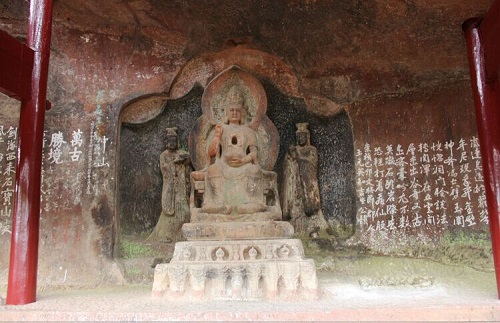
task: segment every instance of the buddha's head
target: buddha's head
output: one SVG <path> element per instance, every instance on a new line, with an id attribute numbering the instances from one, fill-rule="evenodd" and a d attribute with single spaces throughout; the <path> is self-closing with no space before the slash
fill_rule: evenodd
<path id="1" fill-rule="evenodd" d="M 228 92 L 224 101 L 224 108 L 226 119 L 225 123 L 234 124 L 244 124 L 246 121 L 246 117 L 245 102 L 244 97 L 241 91 L 237 86 L 232 86 Z"/>

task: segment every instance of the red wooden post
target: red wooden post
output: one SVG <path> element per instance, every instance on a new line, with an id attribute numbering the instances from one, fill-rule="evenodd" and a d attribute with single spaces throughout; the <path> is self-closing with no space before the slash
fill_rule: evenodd
<path id="1" fill-rule="evenodd" d="M 476 111 L 476 117 L 481 150 L 486 196 L 487 201 L 494 262 L 496 276 L 498 297 L 500 298 L 500 85 L 499 81 L 500 59 L 500 42 L 498 38 L 500 31 L 500 0 L 496 0 L 483 20 L 473 18 L 468 20 L 463 24 L 467 45 L 472 86 Z"/>
<path id="2" fill-rule="evenodd" d="M 18 135 L 18 149 L 16 179 L 14 202 L 7 299 L 7 304 L 16 305 L 30 303 L 36 301 L 36 294 L 40 205 L 41 170 L 44 118 L 44 112 L 46 105 L 46 94 L 50 48 L 52 12 L 52 0 L 32 0 L 30 4 L 30 13 L 27 37 L 27 44 L 34 52 L 34 58 L 30 92 L 28 97 L 22 99 Z"/>

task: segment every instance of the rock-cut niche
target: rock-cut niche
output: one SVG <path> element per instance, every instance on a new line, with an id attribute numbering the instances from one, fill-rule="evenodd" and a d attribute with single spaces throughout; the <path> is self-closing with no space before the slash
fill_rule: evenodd
<path id="1" fill-rule="evenodd" d="M 278 188 L 283 184 L 283 161 L 290 146 L 296 144 L 296 124 L 307 122 L 309 126 L 311 144 L 317 148 L 318 156 L 318 179 L 321 201 L 321 209 L 331 228 L 331 232 L 335 238 L 342 240 L 354 233 L 356 209 L 354 154 L 352 128 L 347 112 L 343 111 L 331 117 L 317 116 L 309 111 L 303 99 L 286 95 L 268 78 L 258 77 L 265 89 L 268 99 L 267 114 L 278 130 L 280 138 L 280 145 L 277 162 L 274 170 L 278 175 Z M 202 114 L 201 105 L 203 87 L 197 84 L 184 96 L 178 99 L 165 101 L 158 116 L 141 123 L 130 124 L 122 121 L 120 135 L 119 204 L 119 221 L 120 235 L 146 238 L 155 226 L 162 211 L 161 201 L 162 181 L 159 160 L 159 156 L 165 149 L 165 128 L 176 127 L 179 138 L 179 148 L 188 151 L 188 137 L 198 117 Z"/>

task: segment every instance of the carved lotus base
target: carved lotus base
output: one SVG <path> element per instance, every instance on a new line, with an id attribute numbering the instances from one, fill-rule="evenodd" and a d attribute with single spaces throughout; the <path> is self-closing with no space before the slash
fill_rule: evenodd
<path id="1" fill-rule="evenodd" d="M 153 287 L 153 297 L 172 299 L 205 299 L 209 300 L 218 299 L 247 300 L 276 299 L 316 299 L 318 295 L 318 283 L 313 259 L 304 259 L 303 247 L 301 241 L 297 239 L 277 239 L 273 240 L 208 241 L 190 241 L 177 243 L 172 261 L 168 264 L 160 264 L 156 266 Z"/>

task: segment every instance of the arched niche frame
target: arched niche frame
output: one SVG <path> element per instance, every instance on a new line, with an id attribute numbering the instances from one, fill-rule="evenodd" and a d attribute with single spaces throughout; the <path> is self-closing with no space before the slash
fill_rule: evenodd
<path id="1" fill-rule="evenodd" d="M 354 151 L 351 126 L 345 110 L 346 106 L 334 102 L 324 97 L 302 91 L 300 82 L 292 68 L 275 56 L 261 51 L 240 46 L 231 48 L 215 53 L 205 54 L 188 62 L 178 73 L 169 89 L 162 93 L 142 96 L 128 102 L 123 107 L 120 113 L 120 123 L 128 127 L 139 127 L 154 124 L 159 117 L 174 113 L 169 107 L 170 103 L 190 96 L 194 90 L 199 94 L 198 101 L 194 100 L 191 106 L 197 105 L 199 115 L 193 119 L 193 123 L 202 114 L 201 99 L 202 93 L 213 80 L 226 71 L 237 68 L 250 74 L 262 83 L 267 92 L 268 105 L 267 116 L 276 126 L 280 139 L 279 152 L 274 170 L 278 173 L 278 182 L 280 183 L 281 163 L 290 145 L 295 145 L 295 124 L 301 122 L 309 122 L 312 135 L 312 142 L 319 150 L 319 171 L 318 176 L 321 194 L 323 212 L 338 235 L 346 237 L 354 233 L 355 221 Z M 187 149 L 187 129 L 179 135 L 184 142 Z M 332 159 L 332 155 L 337 156 L 340 147 L 344 155 Z M 120 197 L 118 197 L 117 212 L 120 212 Z M 158 127 L 165 128 L 170 125 L 158 123 Z M 121 179 L 122 175 L 118 174 L 117 178 L 119 183 L 126 180 Z M 133 195 L 137 195 L 137 191 L 145 188 L 143 186 L 135 190 Z M 121 214 L 116 214 L 116 220 L 120 221 Z M 156 222 L 148 221 L 154 226 Z M 337 159 L 337 163 L 331 161 Z M 120 172 L 119 166 L 116 172 Z"/>
<path id="2" fill-rule="evenodd" d="M 335 115 L 345 110 L 346 106 L 335 102 L 323 96 L 303 91 L 299 80 L 291 67 L 275 56 L 258 50 L 239 46 L 230 48 L 216 53 L 205 54 L 186 63 L 175 78 L 170 88 L 163 93 L 146 95 L 135 99 L 125 104 L 122 109 L 122 117 L 120 121 L 131 124 L 138 124 L 146 122 L 157 116 L 164 110 L 166 100 L 175 100 L 186 96 L 197 83 L 205 89 L 215 77 L 233 66 L 237 66 L 244 70 L 249 72 L 260 78 L 268 79 L 285 95 L 297 98 L 302 98 L 306 104 L 309 112 L 327 117 Z"/>

